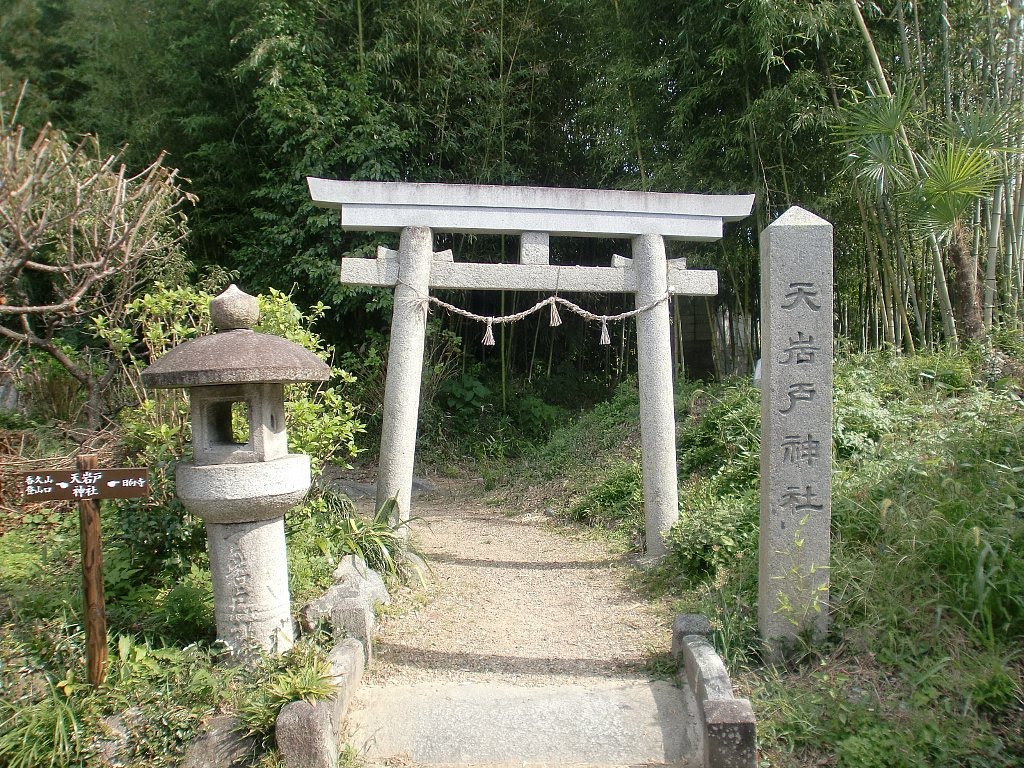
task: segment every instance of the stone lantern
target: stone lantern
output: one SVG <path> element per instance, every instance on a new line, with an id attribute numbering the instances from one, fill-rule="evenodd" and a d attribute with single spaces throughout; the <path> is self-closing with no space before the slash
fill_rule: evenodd
<path id="1" fill-rule="evenodd" d="M 329 367 L 305 348 L 279 337 L 252 331 L 259 316 L 258 301 L 233 285 L 210 303 L 211 319 L 218 332 L 188 341 L 169 351 L 141 374 L 146 388 L 186 388 L 190 396 L 194 461 L 179 463 L 176 474 L 177 494 L 188 511 L 202 518 L 207 531 L 218 638 L 235 654 L 258 649 L 272 653 L 285 652 L 293 643 L 283 515 L 302 501 L 311 483 L 309 457 L 288 452 L 284 416 L 284 387 L 285 383 L 324 381 L 331 375 Z"/>

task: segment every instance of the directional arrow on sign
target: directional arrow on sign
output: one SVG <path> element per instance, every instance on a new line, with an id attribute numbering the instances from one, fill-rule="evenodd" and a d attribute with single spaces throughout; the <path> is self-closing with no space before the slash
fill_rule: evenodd
<path id="1" fill-rule="evenodd" d="M 101 471 L 94 474 L 92 483 L 81 483 L 82 474 L 61 470 L 47 470 L 47 484 L 35 483 L 36 477 L 41 477 L 40 471 L 22 475 L 25 496 L 35 502 L 54 500 L 79 500 L 86 496 L 93 499 L 112 498 L 127 498 L 144 497 L 148 495 L 148 468 L 105 468 Z"/>

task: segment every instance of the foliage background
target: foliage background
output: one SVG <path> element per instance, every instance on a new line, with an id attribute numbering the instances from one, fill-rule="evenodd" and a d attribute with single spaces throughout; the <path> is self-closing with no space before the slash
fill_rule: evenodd
<path id="1" fill-rule="evenodd" d="M 331 304 L 320 326 L 332 341 L 357 344 L 385 324 L 389 300 L 376 292 L 338 286 L 335 264 L 342 254 L 366 255 L 379 238 L 341 232 L 331 214 L 312 208 L 302 179 L 308 175 L 355 179 L 527 184 L 701 192 L 757 193 L 754 217 L 732 229 L 720 245 L 686 247 L 690 260 L 722 271 L 719 330 L 728 344 L 757 338 L 757 233 L 785 208 L 796 203 L 835 223 L 839 329 L 860 349 L 888 344 L 912 349 L 955 338 L 956 285 L 963 277 L 944 238 L 957 222 L 973 269 L 987 282 L 985 325 L 1017 324 L 1022 277 L 1020 72 L 1022 13 L 1020 0 L 903 0 L 889 4 L 836 0 L 742 0 L 734 3 L 621 0 L 596 4 L 573 0 L 414 0 L 263 0 L 253 3 L 236 0 L 4 0 L 0 36 L 0 90 L 7 105 L 16 100 L 23 80 L 30 82 L 18 115 L 32 129 L 49 119 L 70 132 L 95 132 L 108 147 L 127 143 L 127 158 L 139 168 L 165 150 L 200 200 L 190 215 L 189 255 L 197 263 L 236 269 L 248 291 L 295 287 L 298 304 Z M 528 377 L 536 364 L 529 332 L 502 338 L 499 361 L 470 344 L 469 361 Z M 579 353 L 581 336 L 566 328 L 557 339 L 557 356 L 581 373 L 609 371 L 607 363 Z M 509 259 L 515 248 L 500 239 L 454 237 L 451 244 L 467 259 Z M 557 244 L 556 259 L 584 263 L 607 258 L 608 248 L 586 241 Z M 533 297 L 449 296 L 491 314 Z M 445 327 L 468 339 L 468 329 L 448 318 Z M 632 343 L 620 353 L 632 365 Z"/>

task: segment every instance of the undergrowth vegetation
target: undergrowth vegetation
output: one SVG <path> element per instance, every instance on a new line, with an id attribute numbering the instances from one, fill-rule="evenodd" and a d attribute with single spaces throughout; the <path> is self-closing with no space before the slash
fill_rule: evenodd
<path id="1" fill-rule="evenodd" d="M 87 681 L 83 627 L 78 520 L 72 504 L 28 504 L 18 497 L 18 471 L 67 467 L 77 449 L 78 424 L 56 420 L 54 414 L 75 415 L 82 393 L 65 381 L 66 373 L 44 356 L 25 355 L 18 367 L 24 410 L 6 415 L 0 440 L 0 719 L 0 765 L 14 768 L 105 765 L 158 766 L 179 765 L 184 748 L 217 710 L 238 712 L 242 731 L 254 737 L 256 752 L 273 747 L 272 727 L 278 710 L 288 701 L 327 695 L 331 689 L 319 636 L 306 637 L 285 655 L 246 666 L 227 664 L 215 637 L 211 578 L 202 522 L 188 514 L 174 496 L 174 465 L 189 455 L 188 404 L 183 392 L 143 393 L 137 374 L 153 359 L 183 341 L 209 331 L 209 294 L 197 288 L 157 286 L 128 304 L 125 328 L 95 321 L 90 333 L 118 353 L 122 370 L 105 395 L 116 419 L 95 444 L 105 466 L 148 466 L 152 489 L 149 498 L 105 501 L 102 511 L 105 596 L 111 659 L 106 682 L 94 689 Z M 323 489 L 287 516 L 290 589 L 296 605 L 329 587 L 334 567 L 347 554 L 358 554 L 387 576 L 398 574 L 398 534 L 386 508 L 373 518 L 360 517 L 348 499 Z M 352 376 L 336 368 L 327 387 L 288 386 L 286 416 L 291 450 L 309 454 L 316 472 L 327 462 L 342 463 L 353 456 L 362 427 L 344 390 Z M 323 309 L 322 305 L 303 315 L 285 294 L 273 290 L 260 298 L 260 330 L 289 338 L 330 362 L 333 352 L 309 327 Z"/>
<path id="2" fill-rule="evenodd" d="M 1000 351 L 985 358 L 978 352 L 908 356 L 879 353 L 843 357 L 835 367 L 831 604 L 831 631 L 824 644 L 796 649 L 783 666 L 766 665 L 757 634 L 760 397 L 747 380 L 681 388 L 677 403 L 681 518 L 668 537 L 670 554 L 650 578 L 651 588 L 672 595 L 680 609 L 706 613 L 715 628 L 715 642 L 757 711 L 763 766 L 834 765 L 867 768 L 942 766 L 1017 766 L 1024 763 L 1024 411 L 1020 378 L 1003 373 L 1021 369 Z M 546 486 L 546 503 L 565 517 L 616 528 L 635 541 L 641 524 L 642 481 L 637 466 L 635 386 L 626 385 L 610 401 L 560 430 L 530 457 L 523 473 L 532 482 L 564 476 Z"/>

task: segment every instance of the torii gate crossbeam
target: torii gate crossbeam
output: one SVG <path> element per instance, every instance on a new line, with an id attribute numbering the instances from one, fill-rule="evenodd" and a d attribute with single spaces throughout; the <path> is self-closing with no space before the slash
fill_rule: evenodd
<path id="1" fill-rule="evenodd" d="M 740 220 L 750 214 L 754 195 L 711 195 L 468 185 L 335 181 L 309 177 L 308 185 L 315 206 L 338 209 L 343 229 L 402 232 L 398 252 L 380 248 L 376 259 L 341 259 L 342 283 L 395 287 L 395 298 L 384 406 L 377 497 L 378 508 L 392 495 L 397 498 L 399 519 L 409 519 L 426 321 L 424 309 L 431 288 L 634 293 L 637 308 L 647 308 L 637 315 L 638 361 L 646 539 L 649 555 L 660 556 L 667 551 L 662 536 L 678 518 L 674 406 L 668 302 L 661 300 L 671 295 L 717 295 L 718 282 L 715 270 L 687 270 L 684 259 L 666 261 L 664 239 L 706 241 L 721 238 L 724 222 Z M 455 263 L 450 251 L 433 252 L 433 231 L 521 235 L 520 264 Z M 615 257 L 611 267 L 550 266 L 548 254 L 549 235 L 631 238 L 634 259 Z"/>

